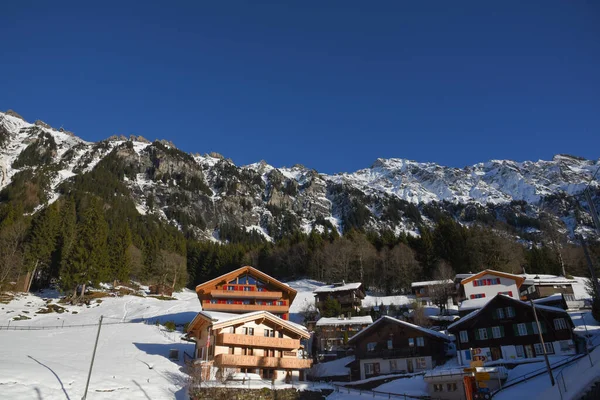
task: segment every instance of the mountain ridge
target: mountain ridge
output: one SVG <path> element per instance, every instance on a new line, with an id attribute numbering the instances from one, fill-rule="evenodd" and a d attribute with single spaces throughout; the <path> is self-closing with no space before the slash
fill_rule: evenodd
<path id="1" fill-rule="evenodd" d="M 218 238 L 222 225 L 231 225 L 258 232 L 269 240 L 275 240 L 292 231 L 324 230 L 334 228 L 340 233 L 351 228 L 419 234 L 419 224 L 427 224 L 436 219 L 437 211 L 451 216 L 463 223 L 491 220 L 499 221 L 515 227 L 519 234 L 538 229 L 534 221 L 543 210 L 550 210 L 567 234 L 580 233 L 592 235 L 591 221 L 576 214 L 576 201 L 572 198 L 585 188 L 600 165 L 600 161 L 562 154 L 555 155 L 552 160 L 525 161 L 493 160 L 459 168 L 442 166 L 433 162 L 424 163 L 400 158 L 377 158 L 370 167 L 351 172 L 325 174 L 301 165 L 277 168 L 261 161 L 239 167 L 218 153 L 201 155 L 182 152 L 166 139 L 151 142 L 140 136 L 112 136 L 100 142 L 88 142 L 68 132 L 55 129 L 41 121 L 31 124 L 15 113 L 0 113 L 0 191 L 10 185 L 17 174 L 27 172 L 35 174 L 43 171 L 50 176 L 45 198 L 31 212 L 55 201 L 60 195 L 61 187 L 76 177 L 90 172 L 111 153 L 124 167 L 115 174 L 128 188 L 139 213 L 153 213 L 179 228 L 208 239 Z M 590 183 L 596 195 L 600 186 L 597 178 Z M 524 224 L 529 218 L 531 226 Z"/>

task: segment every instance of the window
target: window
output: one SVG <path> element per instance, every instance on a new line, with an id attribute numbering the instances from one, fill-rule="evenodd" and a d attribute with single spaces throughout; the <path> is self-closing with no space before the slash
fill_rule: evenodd
<path id="1" fill-rule="evenodd" d="M 243 327 L 244 331 L 244 335 L 252 335 L 250 336 L 254 335 L 254 328 Z"/>
<path id="2" fill-rule="evenodd" d="M 503 331 L 502 327 L 498 326 L 494 326 L 493 328 L 492 326 L 492 334 L 493 338 L 500 338 L 504 336 L 502 331 Z"/>
<path id="3" fill-rule="evenodd" d="M 231 326 L 230 328 L 229 326 L 228 333 L 235 333 L 235 327 Z"/>
<path id="4" fill-rule="evenodd" d="M 448 392 L 452 392 L 457 391 L 457 384 L 455 383 L 447 383 L 447 390 Z"/>
<path id="5" fill-rule="evenodd" d="M 545 342 L 544 344 L 546 351 L 547 354 L 554 354 L 554 347 L 552 343 L 547 343 Z"/>
<path id="6" fill-rule="evenodd" d="M 245 291 L 251 291 L 251 288 L 247 286 L 246 286 L 242 289 Z"/>
<path id="7" fill-rule="evenodd" d="M 408 343 L 410 347 L 414 347 L 414 338 L 408 338 Z"/>
<path id="8" fill-rule="evenodd" d="M 499 319 L 504 319 L 505 317 L 504 310 L 503 308 L 500 308 L 496 309 L 496 318 Z"/>
<path id="9" fill-rule="evenodd" d="M 434 392 L 442 392 L 443 390 L 443 384 L 434 384 L 433 387 L 434 388 Z"/>
<path id="10" fill-rule="evenodd" d="M 565 319 L 563 318 L 558 318 L 554 319 L 554 325 L 555 329 L 559 330 L 560 329 L 567 329 L 567 325 Z"/>
<path id="11" fill-rule="evenodd" d="M 379 363 L 368 363 L 364 364 L 365 368 L 365 375 L 378 375 L 380 372 L 380 367 Z"/>
<path id="12" fill-rule="evenodd" d="M 392 339 L 388 339 L 387 342 L 387 347 L 388 349 L 392 349 L 393 347 L 393 343 Z"/>
<path id="13" fill-rule="evenodd" d="M 214 299 L 211 299 L 210 302 L 212 304 L 218 304 L 218 300 Z"/>
<path id="14" fill-rule="evenodd" d="M 422 347 L 426 346 L 424 344 L 424 337 L 418 337 L 416 339 L 417 345 L 418 347 Z"/>
<path id="15" fill-rule="evenodd" d="M 231 291 L 235 290 L 235 286 L 227 286 L 227 290 L 230 291 Z"/>
<path id="16" fill-rule="evenodd" d="M 367 351 L 371 352 L 375 351 L 376 345 L 378 343 L 374 342 L 369 342 L 371 343 L 367 343 Z"/>
<path id="17" fill-rule="evenodd" d="M 264 332 L 264 336 L 267 337 L 274 337 L 274 330 L 265 329 Z"/>
<path id="18" fill-rule="evenodd" d="M 230 299 L 226 301 L 226 304 L 234 304 L 233 300 Z"/>
<path id="19" fill-rule="evenodd" d="M 542 343 L 535 343 L 534 346 L 535 352 L 537 356 L 543 355 L 543 348 L 541 344 Z"/>
<path id="20" fill-rule="evenodd" d="M 389 361 L 390 365 L 390 371 L 396 371 L 397 369 L 397 361 L 395 360 L 391 360 Z"/>
<path id="21" fill-rule="evenodd" d="M 519 358 L 523 358 L 524 356 L 524 349 L 522 345 L 516 345 L 515 348 L 517 357 Z"/>
<path id="22" fill-rule="evenodd" d="M 460 342 L 463 343 L 467 343 L 468 341 L 468 332 L 466 331 L 460 331 Z"/>
<path id="23" fill-rule="evenodd" d="M 470 297 L 472 299 L 484 298 L 486 297 L 485 293 L 480 293 L 478 294 L 471 294 Z"/>
<path id="24" fill-rule="evenodd" d="M 524 336 L 528 335 L 526 325 L 525 323 L 521 323 L 517 324 L 517 330 L 518 336 Z"/>
<path id="25" fill-rule="evenodd" d="M 502 292 L 498 292 L 498 294 L 506 295 L 510 297 L 514 296 L 513 295 L 513 292 L 511 291 L 504 291 Z"/>
<path id="26" fill-rule="evenodd" d="M 427 365 L 426 360 L 425 358 L 416 358 L 416 369 L 421 369 L 419 370 L 427 369 Z"/>
<path id="27" fill-rule="evenodd" d="M 488 286 L 500 284 L 500 278 L 493 278 L 489 279 L 482 279 L 474 280 L 473 282 L 473 286 Z"/>
<path id="28" fill-rule="evenodd" d="M 539 334 L 539 332 L 538 327 L 536 322 L 533 322 L 531 323 L 533 334 Z"/>
<path id="29" fill-rule="evenodd" d="M 511 318 L 515 317 L 514 307 L 507 307 L 505 308 L 506 312 L 507 318 Z"/>
<path id="30" fill-rule="evenodd" d="M 283 331 L 279 331 L 278 333 L 278 337 L 281 338 L 285 337 L 284 336 Z"/>
<path id="31" fill-rule="evenodd" d="M 488 339 L 487 329 L 485 328 L 480 328 L 479 330 L 478 328 L 479 336 L 479 340 L 484 340 Z"/>

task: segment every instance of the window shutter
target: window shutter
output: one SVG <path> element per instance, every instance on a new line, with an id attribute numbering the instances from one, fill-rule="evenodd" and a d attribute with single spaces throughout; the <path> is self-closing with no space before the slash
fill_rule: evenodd
<path id="1" fill-rule="evenodd" d="M 480 339 L 479 333 L 479 329 L 475 329 L 475 339 L 478 340 Z"/>
<path id="2" fill-rule="evenodd" d="M 501 325 L 499 326 L 500 330 L 500 337 L 504 337 L 505 335 L 504 328 L 505 327 Z"/>
<path id="3" fill-rule="evenodd" d="M 514 336 L 519 336 L 519 333 L 517 324 L 514 324 L 512 325 L 513 327 Z"/>
<path id="4" fill-rule="evenodd" d="M 545 323 L 544 321 L 540 321 L 541 332 L 544 333 L 546 333 L 547 332 Z"/>

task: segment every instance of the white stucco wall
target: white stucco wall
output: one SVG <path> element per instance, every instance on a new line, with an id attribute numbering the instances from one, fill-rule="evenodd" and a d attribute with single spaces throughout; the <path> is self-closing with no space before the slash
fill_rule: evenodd
<path id="1" fill-rule="evenodd" d="M 493 279 L 500 278 L 500 284 L 485 286 L 474 286 L 473 281 L 469 282 L 464 285 L 463 284 L 465 293 L 467 299 L 470 299 L 471 294 L 477 294 L 484 293 L 487 298 L 492 298 L 500 292 L 512 291 L 513 297 L 517 299 L 519 298 L 519 294 L 517 286 L 515 281 L 511 279 L 490 274 L 487 274 L 477 279 Z"/>
<path id="2" fill-rule="evenodd" d="M 391 359 L 384 359 L 380 358 L 364 359 L 360 360 L 360 373 L 361 379 L 366 379 L 365 369 L 364 364 L 379 363 L 380 367 L 379 375 L 390 374 L 399 371 L 408 371 L 407 364 L 407 360 L 412 360 L 414 372 L 429 370 L 433 368 L 433 364 L 432 359 L 429 355 L 424 357 L 405 358 Z M 421 369 L 417 368 L 417 364 L 416 359 L 421 358 L 425 359 L 426 365 L 426 369 Z M 390 368 L 390 361 L 396 360 L 396 371 L 392 371 Z"/>

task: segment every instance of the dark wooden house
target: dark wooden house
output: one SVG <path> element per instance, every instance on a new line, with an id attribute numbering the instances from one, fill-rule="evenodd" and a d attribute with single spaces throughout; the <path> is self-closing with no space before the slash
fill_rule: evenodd
<path id="1" fill-rule="evenodd" d="M 336 284 L 319 287 L 313 292 L 315 296 L 315 304 L 320 313 L 323 314 L 324 307 L 328 299 L 334 299 L 341 305 L 341 309 L 345 316 L 352 315 L 358 315 L 362 305 L 362 299 L 364 299 L 366 295 L 362 283 L 358 282 L 350 283 L 341 282 Z"/>
<path id="2" fill-rule="evenodd" d="M 533 309 L 529 302 L 521 301 L 505 295 L 497 295 L 480 309 L 473 311 L 448 327 L 448 331 L 456 337 L 457 349 L 459 362 L 464 365 L 468 365 L 472 361 L 481 361 L 485 362 L 503 359 L 507 361 L 543 356 L 544 346 L 548 354 L 555 355 L 569 355 L 575 353 L 574 335 L 573 331 L 574 325 L 568 313 L 562 309 L 539 304 L 534 304 L 539 319 L 545 346 L 541 344 Z"/>
<path id="3" fill-rule="evenodd" d="M 354 379 L 364 379 L 374 376 L 395 373 L 425 371 L 445 362 L 447 349 L 452 339 L 447 335 L 387 316 L 384 316 L 349 339 L 348 344 L 354 347 L 355 361 L 351 368 Z"/>

